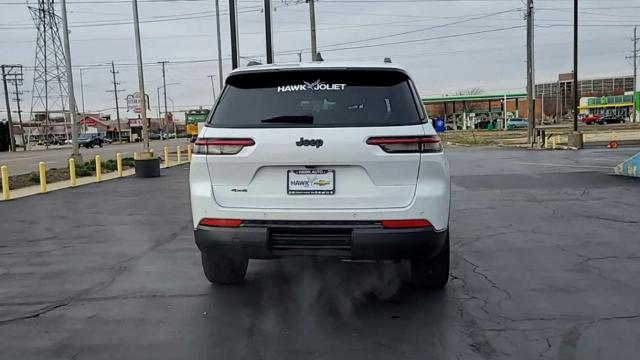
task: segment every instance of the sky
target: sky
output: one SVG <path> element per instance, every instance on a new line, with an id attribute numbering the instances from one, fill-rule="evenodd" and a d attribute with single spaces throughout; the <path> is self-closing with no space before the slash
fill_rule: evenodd
<path id="1" fill-rule="evenodd" d="M 526 86 L 526 33 L 523 0 L 316 0 L 317 45 L 325 60 L 383 61 L 386 56 L 404 66 L 412 75 L 421 95 L 443 95 L 470 88 L 480 88 L 489 93 L 524 90 Z M 167 61 L 166 76 L 169 111 L 211 106 L 213 102 L 211 75 L 215 75 L 215 91 L 219 93 L 214 0 L 139 0 L 139 8 L 146 93 L 150 95 L 151 116 L 157 116 L 157 87 L 162 85 L 161 61 Z M 76 99 L 81 110 L 82 104 L 80 74 L 82 70 L 85 110 L 115 114 L 110 70 L 110 61 L 115 62 L 119 84 L 121 107 L 126 106 L 123 98 L 137 90 L 136 54 L 133 33 L 131 2 L 126 0 L 67 0 Z M 640 22 L 640 2 L 636 0 L 580 0 L 580 54 L 579 75 L 583 78 L 633 74 L 632 62 L 625 58 L 633 53 L 633 26 Z M 535 0 L 535 82 L 556 81 L 558 73 L 572 70 L 572 0 Z M 0 64 L 25 64 L 24 108 L 29 110 L 31 102 L 36 31 L 27 6 L 22 0 L 0 0 Z M 302 0 L 272 0 L 275 62 L 298 62 L 300 51 L 304 62 L 310 59 L 309 6 Z M 265 61 L 264 16 L 263 0 L 238 0 L 240 41 L 240 53 L 243 66 L 250 59 Z M 229 32 L 228 1 L 220 0 L 223 67 L 225 74 L 231 69 Z M 121 109 L 121 117 L 133 115 Z"/>

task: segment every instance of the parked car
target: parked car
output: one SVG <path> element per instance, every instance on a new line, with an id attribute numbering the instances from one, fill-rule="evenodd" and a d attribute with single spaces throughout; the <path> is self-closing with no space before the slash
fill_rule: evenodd
<path id="1" fill-rule="evenodd" d="M 103 147 L 104 139 L 98 134 L 92 134 L 84 133 L 86 134 L 81 134 L 78 138 L 78 145 L 87 148 L 92 148 L 95 146 Z"/>
<path id="2" fill-rule="evenodd" d="M 416 286 L 439 288 L 445 287 L 449 277 L 449 238 L 450 184 L 449 166 L 439 137 L 427 117 L 413 82 L 405 70 L 393 64 L 332 63 L 314 63 L 305 65 L 257 65 L 232 71 L 227 78 L 224 92 L 208 121 L 198 135 L 190 169 L 191 206 L 195 241 L 201 253 L 203 271 L 207 279 L 214 284 L 231 284 L 243 282 L 250 259 L 271 259 L 290 256 L 332 257 L 340 259 L 410 261 L 411 279 Z M 262 100 L 246 107 L 247 97 Z"/>
<path id="3" fill-rule="evenodd" d="M 587 125 L 592 125 L 600 122 L 601 115 L 597 114 L 593 114 L 591 115 L 586 115 L 581 118 L 580 121 Z"/>
<path id="4" fill-rule="evenodd" d="M 161 139 L 161 135 L 158 133 L 150 132 L 149 135 L 149 140 L 159 140 Z"/>
<path id="5" fill-rule="evenodd" d="M 601 125 L 619 123 L 623 123 L 625 122 L 624 118 L 618 115 L 608 115 L 600 118 L 597 122 L 597 123 Z"/>
<path id="6" fill-rule="evenodd" d="M 507 120 L 507 130 L 521 129 L 525 128 L 524 129 L 528 128 L 528 120 L 523 118 L 513 118 Z"/>

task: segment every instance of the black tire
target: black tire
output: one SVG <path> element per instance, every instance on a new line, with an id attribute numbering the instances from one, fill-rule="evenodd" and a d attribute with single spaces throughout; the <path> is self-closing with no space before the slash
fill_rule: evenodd
<path id="1" fill-rule="evenodd" d="M 433 258 L 426 260 L 411 260 L 411 278 L 412 282 L 415 286 L 427 288 L 440 289 L 445 287 L 449 279 L 450 253 L 450 249 L 449 232 L 447 231 L 445 243 L 439 253 Z"/>
<path id="2" fill-rule="evenodd" d="M 248 265 L 248 258 L 233 257 L 222 255 L 215 255 L 211 253 L 201 252 L 203 270 L 206 277 L 211 283 L 225 285 L 242 283 L 245 277 Z"/>

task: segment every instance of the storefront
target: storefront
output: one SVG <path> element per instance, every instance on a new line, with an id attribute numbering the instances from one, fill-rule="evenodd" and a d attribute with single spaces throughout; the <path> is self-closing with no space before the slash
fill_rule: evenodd
<path id="1" fill-rule="evenodd" d="M 579 111 L 581 115 L 602 115 L 600 116 L 615 115 L 621 117 L 626 120 L 629 120 L 633 111 L 634 99 L 636 103 L 636 109 L 640 103 L 640 93 L 636 93 L 635 100 L 633 94 L 628 93 L 624 95 L 596 97 L 584 97 L 580 99 Z"/>

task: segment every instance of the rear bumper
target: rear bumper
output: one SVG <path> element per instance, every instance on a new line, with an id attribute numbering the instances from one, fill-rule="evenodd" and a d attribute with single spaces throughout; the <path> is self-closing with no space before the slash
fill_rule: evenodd
<path id="1" fill-rule="evenodd" d="M 320 227 L 313 225 L 295 225 L 287 224 L 286 226 L 278 225 L 243 226 L 238 228 L 224 228 L 199 226 L 195 231 L 195 241 L 200 251 L 238 256 L 254 259 L 267 259 L 290 256 L 328 256 L 358 260 L 396 260 L 427 259 L 437 255 L 445 242 L 448 230 L 436 231 L 433 227 L 402 229 L 386 229 L 378 225 L 359 226 L 341 225 Z"/>

